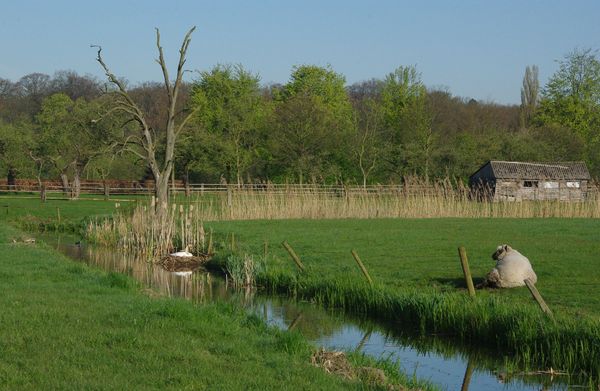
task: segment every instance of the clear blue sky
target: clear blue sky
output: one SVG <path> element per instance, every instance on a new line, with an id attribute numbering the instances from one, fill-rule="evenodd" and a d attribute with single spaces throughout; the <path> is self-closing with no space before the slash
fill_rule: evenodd
<path id="1" fill-rule="evenodd" d="M 167 57 L 173 65 L 184 33 L 192 24 L 197 26 L 190 48 L 187 65 L 192 70 L 205 70 L 218 63 L 239 63 L 261 75 L 263 83 L 287 81 L 294 64 L 331 65 L 336 71 L 345 75 L 348 83 L 382 77 L 400 65 L 416 65 L 428 87 L 445 86 L 455 95 L 502 103 L 519 103 L 521 82 L 526 65 L 538 64 L 542 85 L 557 68 L 556 61 L 577 47 L 600 49 L 600 0 L 422 1 L 225 1 L 175 0 L 169 1 L 3 0 L 0 9 L 0 76 L 14 81 L 31 72 L 53 73 L 57 70 L 69 69 L 84 74 L 102 76 L 90 44 L 102 44 L 106 61 L 115 73 L 133 82 L 160 80 L 160 70 L 155 62 L 154 27 L 160 28 Z"/>

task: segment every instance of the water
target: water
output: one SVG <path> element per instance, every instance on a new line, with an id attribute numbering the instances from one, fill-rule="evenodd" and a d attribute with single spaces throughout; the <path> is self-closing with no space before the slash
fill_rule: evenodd
<path id="1" fill-rule="evenodd" d="M 397 361 L 406 373 L 439 385 L 446 390 L 503 390 L 507 391 L 536 390 L 566 390 L 580 387 L 569 383 L 570 379 L 566 376 L 534 375 L 506 375 L 506 363 L 510 363 L 510 357 L 503 357 L 495 352 L 475 349 L 459 345 L 442 337 L 423 337 L 404 331 L 400 324 L 383 324 L 343 314 L 338 311 L 326 309 L 308 302 L 299 302 L 289 298 L 265 295 L 252 289 L 235 290 L 222 278 L 201 270 L 185 275 L 169 272 L 142 260 L 120 254 L 108 249 L 74 244 L 73 238 L 61 238 L 45 236 L 43 240 L 71 258 L 108 270 L 126 273 L 161 295 L 184 297 L 195 302 L 204 303 L 216 301 L 234 302 L 264 318 L 266 322 L 283 329 L 295 329 L 315 344 L 329 350 L 359 351 L 377 358 L 385 357 Z"/>

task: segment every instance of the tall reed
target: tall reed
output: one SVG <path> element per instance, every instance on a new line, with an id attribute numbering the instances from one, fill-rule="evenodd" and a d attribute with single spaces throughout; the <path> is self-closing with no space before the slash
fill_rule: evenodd
<path id="1" fill-rule="evenodd" d="M 152 201 L 151 205 L 138 205 L 131 214 L 123 213 L 117 214 L 111 219 L 90 222 L 86 229 L 86 238 L 91 242 L 107 246 L 118 247 L 131 253 L 145 254 L 150 259 L 155 259 L 176 249 L 187 249 L 195 253 L 205 252 L 206 238 L 204 227 L 195 205 L 180 205 L 172 204 L 166 213 L 161 214 L 156 211 Z"/>
<path id="2" fill-rule="evenodd" d="M 245 189 L 230 188 L 226 196 L 222 194 L 209 198 L 200 196 L 194 202 L 198 207 L 200 217 L 205 221 L 230 220 L 276 219 L 395 218 L 437 218 L 444 217 L 467 218 L 490 218 L 501 217 L 524 218 L 600 218 L 600 197 L 594 192 L 590 192 L 586 201 L 567 201 L 549 200 L 527 201 L 493 201 L 484 195 L 479 201 L 475 199 L 469 189 L 460 182 L 454 184 L 448 179 L 430 183 L 413 178 L 401 186 L 384 186 L 366 189 L 358 188 L 344 188 L 338 191 L 325 191 L 317 186 L 283 188 Z"/>

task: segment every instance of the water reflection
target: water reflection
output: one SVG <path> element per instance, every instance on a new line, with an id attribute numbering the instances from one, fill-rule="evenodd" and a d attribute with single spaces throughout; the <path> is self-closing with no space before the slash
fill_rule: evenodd
<path id="1" fill-rule="evenodd" d="M 45 242 L 54 244 L 58 250 L 77 260 L 112 271 L 128 274 L 161 295 L 183 297 L 198 303 L 221 301 L 233 302 L 261 316 L 269 323 L 283 329 L 298 331 L 308 339 L 327 349 L 339 349 L 349 351 L 359 351 L 378 358 L 385 357 L 397 361 L 405 372 L 418 378 L 429 380 L 449 390 L 565 390 L 574 387 L 567 376 L 508 376 L 506 369 L 512 361 L 510 357 L 503 357 L 486 349 L 475 350 L 441 338 L 419 336 L 404 330 L 401 325 L 376 323 L 367 319 L 354 318 L 304 302 L 299 302 L 286 298 L 263 295 L 250 288 L 234 291 L 227 280 L 201 269 L 184 275 L 167 271 L 144 260 L 116 253 L 112 249 L 88 247 L 46 237 Z"/>

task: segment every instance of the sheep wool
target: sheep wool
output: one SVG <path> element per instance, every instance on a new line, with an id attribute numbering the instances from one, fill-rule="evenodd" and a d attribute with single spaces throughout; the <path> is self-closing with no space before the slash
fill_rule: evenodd
<path id="1" fill-rule="evenodd" d="M 534 271 L 529 260 L 519 252 L 505 244 L 498 247 L 496 251 L 491 257 L 497 261 L 495 268 L 486 276 L 486 281 L 487 285 L 502 288 L 511 288 L 525 285 L 524 279 L 529 279 L 535 284 L 537 281 L 537 276 Z"/>

